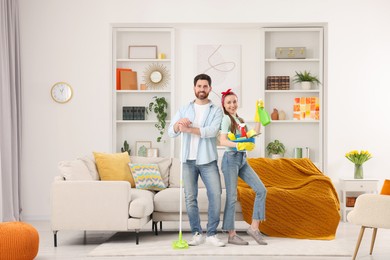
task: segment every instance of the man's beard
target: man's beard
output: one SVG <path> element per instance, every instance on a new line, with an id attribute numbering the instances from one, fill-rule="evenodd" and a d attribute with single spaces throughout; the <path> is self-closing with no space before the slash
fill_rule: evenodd
<path id="1" fill-rule="evenodd" d="M 207 99 L 209 95 L 209 93 L 203 92 L 196 92 L 195 94 L 198 99 L 201 100 Z"/>

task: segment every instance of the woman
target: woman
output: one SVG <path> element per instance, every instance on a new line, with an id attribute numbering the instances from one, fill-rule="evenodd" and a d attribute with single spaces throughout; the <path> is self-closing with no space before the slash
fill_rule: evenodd
<path id="1" fill-rule="evenodd" d="M 248 164 L 246 158 L 246 151 L 250 151 L 254 149 L 254 143 L 250 142 L 234 142 L 229 139 L 228 135 L 245 133 L 248 129 L 243 129 L 244 120 L 237 115 L 238 103 L 237 95 L 229 89 L 225 92 L 222 92 L 222 103 L 224 114 L 221 125 L 220 144 L 226 147 L 222 161 L 222 171 L 224 175 L 226 187 L 226 201 L 222 229 L 229 231 L 228 243 L 239 245 L 248 245 L 249 243 L 237 235 L 235 228 L 235 206 L 237 198 L 237 182 L 239 177 L 247 183 L 256 193 L 256 199 L 255 197 L 251 226 L 247 229 L 247 233 L 260 245 L 267 245 L 263 237 L 258 228 L 261 221 L 265 220 L 265 209 L 266 189 L 264 185 L 261 181 L 258 176 Z M 260 123 L 259 116 L 256 114 L 256 120 L 255 131 L 257 135 L 260 131 Z"/>

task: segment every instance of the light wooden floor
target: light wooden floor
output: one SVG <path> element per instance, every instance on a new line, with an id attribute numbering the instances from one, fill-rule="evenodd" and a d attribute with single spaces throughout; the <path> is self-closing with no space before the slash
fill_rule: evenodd
<path id="1" fill-rule="evenodd" d="M 40 246 L 37 260 L 46 260 L 61 259 L 65 260 L 80 259 L 98 260 L 105 259 L 113 260 L 122 259 L 135 259 L 134 257 L 87 257 L 86 255 L 96 247 L 116 233 L 112 232 L 87 232 L 86 238 L 83 231 L 62 231 L 58 232 L 58 248 L 53 247 L 53 234 L 51 230 L 49 221 L 26 221 L 34 226 L 38 230 L 40 238 Z M 390 260 L 390 230 L 380 229 L 378 232 L 373 254 L 371 257 L 369 251 L 372 229 L 366 229 L 362 243 L 358 254 L 357 259 L 362 260 Z M 353 253 L 360 228 L 349 223 L 340 222 L 336 236 L 339 238 L 347 238 L 350 242 L 348 245 Z M 252 257 L 245 257 L 245 259 L 261 260 L 289 259 L 295 260 L 302 259 L 324 260 L 328 259 L 337 260 L 341 260 L 351 259 L 347 257 L 284 257 L 254 256 Z M 204 259 L 204 256 L 195 257 L 181 256 L 176 257 L 168 256 L 157 257 L 161 260 L 194 259 Z M 230 260 L 237 259 L 237 256 L 228 257 L 224 256 L 217 256 L 212 259 Z M 141 231 L 140 238 L 140 243 L 142 243 L 142 232 L 151 232 L 151 224 L 149 224 Z M 237 224 L 237 230 L 245 230 L 247 224 L 243 222 Z M 163 225 L 163 230 L 168 230 L 177 226 L 177 223 L 170 227 L 168 222 Z M 136 259 L 147 260 L 157 260 L 156 257 L 137 257 Z M 189 231 L 188 224 L 184 222 L 183 227 L 183 231 Z"/>

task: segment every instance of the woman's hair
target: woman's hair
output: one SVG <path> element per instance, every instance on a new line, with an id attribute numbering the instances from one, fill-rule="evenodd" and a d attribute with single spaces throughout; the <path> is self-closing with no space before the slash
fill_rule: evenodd
<path id="1" fill-rule="evenodd" d="M 229 114 L 226 110 L 224 106 L 225 97 L 228 96 L 233 95 L 237 97 L 237 95 L 229 89 L 226 91 L 221 93 L 222 95 L 222 100 L 221 98 L 222 106 L 223 110 L 225 115 L 228 115 L 231 121 L 230 130 L 233 134 L 236 134 L 236 130 L 238 129 L 238 125 L 236 121 L 233 117 L 233 116 Z M 237 116 L 238 120 L 242 123 L 244 123 L 244 120 L 240 117 L 239 117 L 237 113 Z"/>

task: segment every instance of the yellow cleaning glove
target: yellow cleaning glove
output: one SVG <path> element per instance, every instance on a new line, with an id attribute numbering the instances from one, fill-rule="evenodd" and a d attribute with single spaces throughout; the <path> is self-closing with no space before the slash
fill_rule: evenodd
<path id="1" fill-rule="evenodd" d="M 228 139 L 231 140 L 236 140 L 236 138 L 234 134 L 230 132 L 228 134 Z"/>
<path id="2" fill-rule="evenodd" d="M 259 100 L 256 100 L 256 109 L 254 121 L 256 122 L 260 122 L 259 108 L 258 110 L 259 106 L 260 108 L 260 104 Z"/>
<path id="3" fill-rule="evenodd" d="M 244 150 L 248 151 L 252 151 L 255 147 L 255 144 L 251 142 L 244 142 L 240 143 L 237 143 L 237 147 L 236 147 L 238 151 L 242 151 Z"/>

